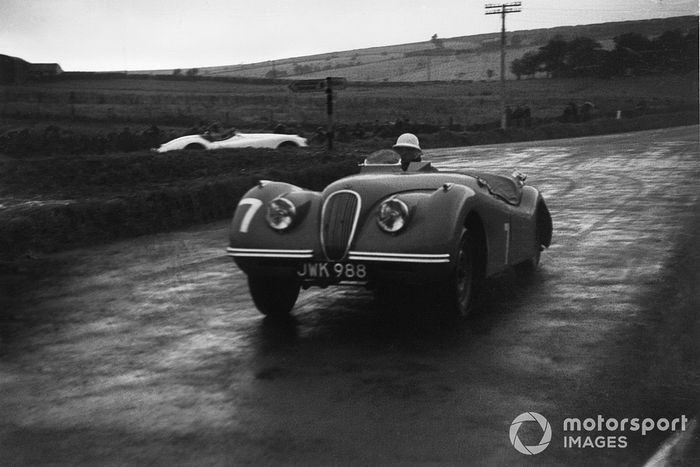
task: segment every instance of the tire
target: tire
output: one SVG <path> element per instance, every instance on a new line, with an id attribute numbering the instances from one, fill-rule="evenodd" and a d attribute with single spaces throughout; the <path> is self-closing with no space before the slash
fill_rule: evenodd
<path id="1" fill-rule="evenodd" d="M 248 281 L 249 289 L 253 300 L 257 308 L 262 314 L 272 317 L 278 317 L 287 316 L 294 306 L 299 294 L 300 288 L 298 283 L 288 279 L 274 277 L 254 276 L 249 276 Z"/>
<path id="2" fill-rule="evenodd" d="M 454 270 L 442 288 L 443 304 L 446 317 L 451 318 L 465 318 L 471 311 L 473 307 L 477 284 L 476 253 L 477 246 L 475 240 L 470 234 L 468 230 L 465 230 L 461 238 L 455 264 Z"/>
<path id="3" fill-rule="evenodd" d="M 544 233 L 547 227 L 547 222 L 551 222 L 546 206 L 538 206 L 538 210 L 536 214 L 536 222 L 535 243 L 536 253 L 530 258 L 522 262 L 515 265 L 515 270 L 518 275 L 523 276 L 529 276 L 535 273 L 538 268 L 540 262 L 542 249 L 544 248 L 544 245 L 548 245 L 549 240 L 546 239 Z"/>
<path id="4" fill-rule="evenodd" d="M 277 146 L 277 149 L 286 149 L 295 148 L 299 146 L 295 143 L 291 141 L 284 141 Z"/>
<path id="5" fill-rule="evenodd" d="M 183 149 L 188 150 L 204 150 L 205 148 L 202 144 L 196 143 L 190 143 Z"/>
<path id="6" fill-rule="evenodd" d="M 538 248 L 537 253 L 532 257 L 527 260 L 517 264 L 514 266 L 517 274 L 521 276 L 528 276 L 534 273 L 537 269 L 539 265 L 541 256 L 541 251 L 539 245 Z"/>

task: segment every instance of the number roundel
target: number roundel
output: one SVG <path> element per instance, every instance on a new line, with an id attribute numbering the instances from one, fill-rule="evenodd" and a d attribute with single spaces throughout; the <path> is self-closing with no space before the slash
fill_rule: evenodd
<path id="1" fill-rule="evenodd" d="M 247 233 L 249 229 L 250 224 L 255 214 L 262 205 L 263 204 L 261 200 L 254 198 L 244 198 L 239 202 L 238 207 L 249 206 L 249 207 L 244 214 L 239 227 L 239 231 L 243 233 Z"/>

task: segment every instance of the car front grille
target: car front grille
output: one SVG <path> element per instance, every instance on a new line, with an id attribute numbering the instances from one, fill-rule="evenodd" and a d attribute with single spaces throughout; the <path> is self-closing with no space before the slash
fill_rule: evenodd
<path id="1" fill-rule="evenodd" d="M 346 255 L 352 241 L 356 227 L 361 203 L 359 194 L 353 191 L 347 190 L 343 190 L 331 194 L 326 200 L 322 212 L 321 238 L 326 258 L 331 261 L 338 261 L 343 259 Z"/>

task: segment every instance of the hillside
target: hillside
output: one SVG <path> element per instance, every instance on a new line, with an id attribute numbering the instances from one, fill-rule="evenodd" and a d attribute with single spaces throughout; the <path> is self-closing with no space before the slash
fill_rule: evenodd
<path id="1" fill-rule="evenodd" d="M 475 81 L 498 79 L 500 68 L 500 33 L 495 33 L 439 39 L 439 45 L 429 41 L 335 52 L 249 64 L 199 68 L 196 73 L 201 76 L 262 78 L 271 77 L 296 79 L 324 77 L 330 75 L 345 77 L 349 80 L 374 82 L 389 81 L 401 82 L 470 80 Z M 698 16 L 684 16 L 671 18 L 560 27 L 555 28 L 514 31 L 508 33 L 507 62 L 518 58 L 528 51 L 539 48 L 558 34 L 568 40 L 577 37 L 589 37 L 601 43 L 604 48 L 612 48 L 613 38 L 624 33 L 634 32 L 651 37 L 659 35 L 665 31 L 679 29 L 685 32 L 698 26 Z M 128 72 L 134 74 L 172 74 L 174 70 L 143 70 Z M 515 79 L 514 75 L 508 72 L 508 79 Z"/>

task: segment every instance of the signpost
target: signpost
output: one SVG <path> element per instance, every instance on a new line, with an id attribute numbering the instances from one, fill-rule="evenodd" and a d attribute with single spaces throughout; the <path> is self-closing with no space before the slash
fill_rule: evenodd
<path id="1" fill-rule="evenodd" d="M 297 93 L 314 92 L 326 92 L 327 134 L 328 149 L 332 151 L 333 147 L 334 128 L 333 119 L 333 91 L 346 88 L 347 80 L 342 77 L 328 77 L 324 79 L 310 79 L 294 81 L 289 85 L 289 89 L 293 92 Z"/>
<path id="2" fill-rule="evenodd" d="M 298 80 L 293 82 L 288 86 L 291 91 L 296 92 L 323 92 L 327 90 L 329 86 L 334 90 L 340 90 L 345 88 L 347 83 L 346 79 L 342 77 L 326 77 L 328 78 Z"/>

